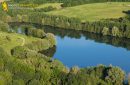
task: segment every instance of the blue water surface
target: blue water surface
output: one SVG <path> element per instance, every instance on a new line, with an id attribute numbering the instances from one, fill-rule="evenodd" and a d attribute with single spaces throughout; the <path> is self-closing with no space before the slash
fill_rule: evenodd
<path id="1" fill-rule="evenodd" d="M 130 72 L 130 51 L 126 50 L 126 49 L 121 47 L 117 47 L 103 43 L 99 43 L 94 41 L 95 40 L 85 40 L 87 39 L 83 36 L 79 39 L 78 39 L 67 37 L 62 38 L 58 36 L 56 37 L 57 41 L 57 47 L 56 52 L 54 56 L 54 58 L 60 60 L 64 65 L 68 67 L 77 66 L 81 67 L 96 66 L 99 64 L 109 65 L 112 64 L 114 66 L 118 66 L 124 70 L 128 73 Z"/>

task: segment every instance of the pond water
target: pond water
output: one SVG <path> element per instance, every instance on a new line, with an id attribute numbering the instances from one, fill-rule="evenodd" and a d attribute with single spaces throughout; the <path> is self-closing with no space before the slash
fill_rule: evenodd
<path id="1" fill-rule="evenodd" d="M 77 66 L 82 68 L 83 67 L 96 66 L 99 64 L 109 65 L 111 64 L 114 66 L 118 66 L 128 73 L 130 72 L 130 41 L 129 39 L 119 38 L 114 38 L 107 36 L 103 36 L 101 35 L 84 32 L 71 30 L 65 30 L 58 28 L 54 28 L 46 26 L 41 26 L 40 28 L 44 29 L 46 33 L 47 32 L 54 33 L 56 37 L 57 41 L 57 46 L 50 50 L 49 51 L 51 52 L 46 52 L 44 53 L 49 53 L 49 55 L 53 56 L 54 59 L 57 59 L 61 61 L 64 65 L 68 67 Z"/>

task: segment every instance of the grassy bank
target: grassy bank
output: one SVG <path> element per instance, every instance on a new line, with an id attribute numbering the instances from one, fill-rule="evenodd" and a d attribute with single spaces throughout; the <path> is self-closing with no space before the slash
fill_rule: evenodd
<path id="1" fill-rule="evenodd" d="M 12 18 L 14 22 L 25 22 L 36 23 L 44 25 L 48 25 L 50 26 L 57 27 L 61 28 L 68 29 L 80 30 L 89 32 L 93 33 L 97 33 L 103 35 L 107 35 L 117 37 L 121 37 L 130 38 L 130 29 L 129 31 L 130 26 L 129 22 L 130 22 L 129 18 L 126 17 L 126 14 L 128 17 L 129 10 L 129 6 L 130 2 L 109 2 L 105 3 L 97 3 L 82 5 L 73 7 L 69 7 L 56 10 L 50 9 L 50 8 L 39 10 L 36 12 L 29 12 L 29 13 L 25 15 L 23 11 L 23 14 L 19 13 L 20 12 L 14 13 L 18 15 Z M 48 12 L 49 11 L 51 12 Z"/>
<path id="2" fill-rule="evenodd" d="M 14 33 L 10 33 L 2 32 L 0 30 L 0 47 L 4 48 L 7 52 L 10 52 L 11 49 L 17 46 L 21 46 L 32 42 L 32 41 L 36 41 L 40 39 L 34 37 L 28 36 L 30 37 L 23 35 Z"/>
<path id="3" fill-rule="evenodd" d="M 130 2 L 109 2 L 105 3 L 98 3 L 88 4 L 71 7 L 68 7 L 63 9 L 49 12 L 46 14 L 53 15 L 57 15 L 55 16 L 59 15 L 68 17 L 72 18 L 70 17 L 78 18 L 83 21 L 97 21 L 103 19 L 114 18 L 118 18 L 126 16 L 124 15 L 126 14 L 122 12 L 124 11 L 128 11 L 130 7 Z"/>

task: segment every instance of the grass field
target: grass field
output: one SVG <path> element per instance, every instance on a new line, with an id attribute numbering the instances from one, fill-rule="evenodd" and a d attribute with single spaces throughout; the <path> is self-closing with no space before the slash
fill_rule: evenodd
<path id="1" fill-rule="evenodd" d="M 83 21 L 96 21 L 101 19 L 116 18 L 122 17 L 126 15 L 127 14 L 123 13 L 123 11 L 127 11 L 130 10 L 130 2 L 109 2 L 105 3 L 99 3 L 87 4 L 78 6 L 70 7 L 66 8 L 53 11 L 47 13 L 47 14 L 56 15 L 61 15 L 69 17 L 75 17 L 81 19 Z"/>
<path id="2" fill-rule="evenodd" d="M 9 53 L 11 49 L 17 46 L 23 46 L 24 44 L 31 43 L 33 41 L 34 41 L 38 40 L 38 38 L 30 37 L 23 35 L 14 33 L 10 33 L 0 32 L 0 47 L 1 47 Z"/>
<path id="3" fill-rule="evenodd" d="M 45 8 L 51 6 L 58 9 L 61 9 L 61 4 L 63 3 L 45 3 L 47 4 L 43 4 L 37 7 L 38 9 L 43 8 Z"/>

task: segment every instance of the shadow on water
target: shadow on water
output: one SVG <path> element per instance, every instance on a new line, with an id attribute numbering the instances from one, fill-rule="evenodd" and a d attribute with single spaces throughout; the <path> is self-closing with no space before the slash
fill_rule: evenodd
<path id="1" fill-rule="evenodd" d="M 39 51 L 39 53 L 41 53 L 49 57 L 53 57 L 55 55 L 56 51 L 56 46 L 53 47 L 47 50 Z"/>
<path id="2" fill-rule="evenodd" d="M 86 40 L 94 40 L 96 42 L 101 43 L 105 43 L 116 47 L 120 47 L 124 48 L 128 50 L 130 50 L 130 39 L 122 38 L 112 37 L 108 36 L 104 36 L 97 34 L 85 32 L 72 30 L 65 30 L 57 28 L 46 26 L 43 27 L 43 28 L 45 32 L 49 32 L 55 34 L 57 36 L 62 37 L 60 38 L 65 38 L 67 35 L 67 37 L 79 39 L 83 36 L 84 36 Z"/>
<path id="3" fill-rule="evenodd" d="M 130 50 L 130 39 L 122 38 L 107 36 L 103 36 L 99 34 L 90 33 L 81 31 L 70 30 L 69 28 L 69 30 L 67 29 L 58 28 L 49 26 L 45 26 L 36 24 L 26 23 L 10 23 L 11 28 L 17 32 L 22 34 L 26 34 L 25 28 L 30 27 L 34 27 L 42 29 L 47 33 L 52 33 L 57 36 L 61 38 L 62 39 L 64 39 L 66 37 L 72 38 L 79 39 L 82 37 L 85 37 L 86 40 L 94 40 L 96 42 L 101 43 L 105 43 L 109 45 L 113 45 L 111 46 L 126 48 L 124 49 Z M 54 52 L 56 52 L 56 47 L 53 48 L 48 50 L 49 51 L 43 52 L 41 53 L 47 53 L 51 52 L 52 54 L 50 54 L 51 58 L 53 54 L 54 55 Z M 49 55 L 48 53 L 47 55 Z M 55 51 L 52 51 L 53 50 Z"/>

